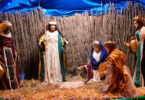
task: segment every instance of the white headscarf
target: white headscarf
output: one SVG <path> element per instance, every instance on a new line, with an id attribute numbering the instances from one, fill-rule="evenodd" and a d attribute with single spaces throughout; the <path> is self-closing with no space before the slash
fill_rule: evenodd
<path id="1" fill-rule="evenodd" d="M 99 42 L 100 41 L 94 41 L 93 43 L 93 47 L 95 45 L 100 45 Z"/>
<path id="2" fill-rule="evenodd" d="M 50 21 L 49 24 L 51 25 L 54 24 L 52 25 L 56 25 L 58 24 L 54 21 Z"/>

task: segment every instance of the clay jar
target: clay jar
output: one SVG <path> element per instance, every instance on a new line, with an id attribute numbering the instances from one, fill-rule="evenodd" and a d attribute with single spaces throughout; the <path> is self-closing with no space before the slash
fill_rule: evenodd
<path id="1" fill-rule="evenodd" d="M 132 53 L 136 53 L 137 51 L 137 42 L 135 37 L 131 37 L 130 40 L 131 40 L 130 43 L 130 48 Z"/>
<path id="2" fill-rule="evenodd" d="M 0 64 L 0 81 L 2 79 L 4 72 L 3 68 Z"/>

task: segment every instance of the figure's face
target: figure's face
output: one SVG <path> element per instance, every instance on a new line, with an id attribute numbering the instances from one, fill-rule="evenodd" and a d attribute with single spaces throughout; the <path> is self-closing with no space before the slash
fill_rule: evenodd
<path id="1" fill-rule="evenodd" d="M 106 50 L 109 55 L 110 50 L 107 46 L 104 46 L 104 47 Z"/>
<path id="2" fill-rule="evenodd" d="M 4 22 L 3 22 L 0 24 L 1 32 L 5 34 L 9 34 L 10 32 L 10 28 L 12 27 L 8 24 Z"/>
<path id="3" fill-rule="evenodd" d="M 134 20 L 134 26 L 136 29 L 139 25 L 136 20 L 135 22 Z"/>
<path id="4" fill-rule="evenodd" d="M 5 34 L 9 34 L 10 30 L 10 27 L 6 27 L 3 31 Z"/>
<path id="5" fill-rule="evenodd" d="M 101 50 L 101 47 L 98 45 L 94 45 L 94 49 L 98 54 Z"/>
<path id="6" fill-rule="evenodd" d="M 52 25 L 54 24 L 50 25 L 50 31 L 55 31 L 56 29 L 56 25 Z"/>

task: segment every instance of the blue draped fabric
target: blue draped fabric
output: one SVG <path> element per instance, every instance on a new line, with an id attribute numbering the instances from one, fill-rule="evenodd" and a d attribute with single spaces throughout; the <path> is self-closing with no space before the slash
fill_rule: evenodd
<path id="1" fill-rule="evenodd" d="M 119 12 L 120 10 L 121 12 L 121 7 L 126 8 L 127 2 L 128 1 L 132 1 L 134 3 L 139 4 L 143 4 L 144 9 L 145 7 L 145 0 L 0 0 L 0 10 L 2 13 L 7 12 L 13 12 L 17 10 L 19 12 L 24 11 L 28 11 L 28 12 L 34 9 L 34 8 L 38 8 L 40 6 L 42 10 L 43 10 L 45 14 L 53 16 L 67 16 L 74 15 L 74 13 L 83 13 L 85 11 L 89 11 L 87 12 L 91 13 L 90 9 L 93 8 L 94 11 L 100 11 L 101 13 L 101 6 L 102 4 L 102 9 L 103 13 L 105 12 L 106 4 L 111 2 L 114 3 L 115 8 L 117 8 Z M 99 13 L 94 13 L 94 15 L 97 14 Z"/>
<path id="2" fill-rule="evenodd" d="M 91 9 L 92 7 L 94 11 L 99 11 L 95 13 L 93 14 L 96 15 L 101 14 L 99 13 L 98 12 L 101 12 L 101 4 L 102 6 L 102 13 L 104 13 L 105 12 L 106 4 L 111 2 L 114 3 L 115 8 L 117 8 L 119 12 L 121 11 L 121 7 L 126 8 L 127 0 L 4 0 L 0 0 L 0 10 L 2 13 L 7 12 L 12 12 L 12 13 L 17 10 L 18 12 L 27 11 L 29 12 L 30 11 L 36 8 L 41 7 L 45 14 L 52 16 L 70 16 L 75 14 L 76 13 L 84 13 L 84 11 L 88 11 L 89 15 L 91 13 Z M 137 3 L 143 4 L 143 7 L 145 7 L 145 0 L 128 0 L 129 1 L 133 1 L 131 2 L 139 4 Z"/>
<path id="3" fill-rule="evenodd" d="M 108 54 L 102 43 L 99 41 L 99 46 L 100 44 L 101 50 L 100 61 L 96 61 L 94 57 L 93 56 L 94 49 L 93 46 L 91 52 L 90 56 L 90 60 L 94 70 L 98 70 L 99 66 L 100 63 L 105 61 L 105 59 L 108 55 Z"/>

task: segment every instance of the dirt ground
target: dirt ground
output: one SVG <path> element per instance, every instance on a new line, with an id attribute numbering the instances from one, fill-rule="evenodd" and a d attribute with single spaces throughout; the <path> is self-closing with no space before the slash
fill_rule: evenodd
<path id="1" fill-rule="evenodd" d="M 100 93 L 99 90 L 100 86 L 102 82 L 89 84 L 86 85 L 86 84 L 82 87 L 77 88 L 73 89 L 61 89 L 58 84 L 52 85 L 53 84 L 49 84 L 45 86 L 42 84 L 41 84 L 39 80 L 35 80 L 31 79 L 33 80 L 25 80 L 21 83 L 21 87 L 19 89 L 13 90 L 8 90 L 0 91 L 0 98 L 16 100 L 99 100 L 97 99 L 103 100 L 105 98 L 115 98 L 122 97 L 122 95 L 118 93 L 114 94 L 109 93 L 105 94 Z M 85 81 L 84 79 L 78 76 L 69 78 L 68 79 L 67 81 Z M 138 94 L 140 96 L 141 96 L 145 95 L 145 88 L 137 88 Z"/>

